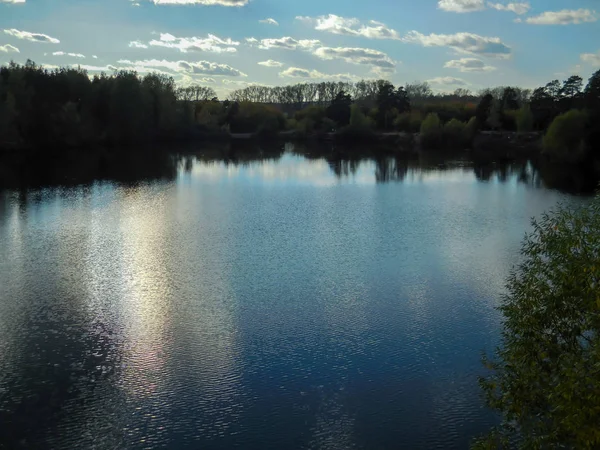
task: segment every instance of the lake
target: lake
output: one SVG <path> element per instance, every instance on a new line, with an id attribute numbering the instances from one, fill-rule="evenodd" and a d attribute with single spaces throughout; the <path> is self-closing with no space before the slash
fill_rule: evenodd
<path id="1" fill-rule="evenodd" d="M 467 161 L 323 158 L 314 153 L 297 154 L 289 144 L 284 152 L 215 158 L 204 153 L 130 158 L 127 163 L 100 166 L 81 178 L 82 171 L 61 165 L 39 183 L 0 191 L 0 448 L 327 449 L 466 448 L 472 437 L 486 430 L 497 418 L 484 408 L 477 383 L 481 354 L 497 345 L 501 319 L 496 309 L 508 273 L 517 262 L 521 238 L 530 230 L 530 220 L 560 202 L 577 203 L 586 200 L 549 189 L 530 164 L 476 166 Z"/>

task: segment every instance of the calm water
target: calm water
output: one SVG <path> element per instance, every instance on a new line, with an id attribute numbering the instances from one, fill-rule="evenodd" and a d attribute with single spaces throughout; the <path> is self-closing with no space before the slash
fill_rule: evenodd
<path id="1" fill-rule="evenodd" d="M 355 162 L 309 159 L 287 153 L 276 159 L 222 162 L 170 157 L 162 169 L 123 181 L 97 180 L 89 183 L 0 192 L 0 448 L 148 448 L 193 449 L 466 448 L 470 439 L 495 420 L 482 406 L 477 385 L 482 350 L 492 350 L 499 334 L 499 316 L 494 309 L 530 219 L 559 202 L 583 201 L 545 188 L 527 166 L 499 170 L 382 160 Z"/>

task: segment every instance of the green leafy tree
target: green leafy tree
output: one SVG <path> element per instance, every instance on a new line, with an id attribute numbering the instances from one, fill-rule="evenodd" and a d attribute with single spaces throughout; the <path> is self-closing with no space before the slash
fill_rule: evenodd
<path id="1" fill-rule="evenodd" d="M 543 152 L 547 155 L 558 161 L 564 161 L 574 163 L 582 161 L 586 154 L 587 148 L 585 139 L 586 131 L 587 115 L 583 112 L 579 110 L 572 110 L 564 114 L 557 116 L 552 123 L 543 139 Z"/>
<path id="2" fill-rule="evenodd" d="M 583 86 L 583 80 L 580 76 L 574 75 L 563 82 L 563 85 L 559 93 L 560 96 L 564 98 L 573 98 L 580 94 L 582 90 Z"/>
<path id="3" fill-rule="evenodd" d="M 493 100 L 487 120 L 487 125 L 493 130 L 498 130 L 502 125 L 501 121 L 502 115 L 502 105 L 501 101 L 497 100 Z"/>
<path id="4" fill-rule="evenodd" d="M 552 97 L 551 97 L 543 86 L 534 90 L 531 98 L 530 105 L 534 119 L 534 128 L 541 130 L 546 129 L 558 113 L 556 103 Z"/>
<path id="5" fill-rule="evenodd" d="M 145 100 L 151 110 L 150 121 L 150 129 L 159 135 L 169 135 L 175 127 L 176 117 L 176 91 L 174 79 L 165 75 L 152 73 L 147 75 L 142 79 L 141 84 L 145 92 L 146 98 Z"/>
<path id="6" fill-rule="evenodd" d="M 476 109 L 475 116 L 478 124 L 478 128 L 483 128 L 487 122 L 494 101 L 494 97 L 490 93 L 486 93 L 481 99 Z"/>
<path id="7" fill-rule="evenodd" d="M 517 111 L 516 118 L 517 131 L 520 133 L 532 131 L 534 118 L 530 107 L 527 103 L 526 105 L 524 105 Z"/>
<path id="8" fill-rule="evenodd" d="M 443 129 L 439 117 L 436 113 L 431 113 L 426 116 L 421 125 L 420 134 L 421 145 L 425 148 L 438 148 L 442 145 Z"/>
<path id="9" fill-rule="evenodd" d="M 584 102 L 589 115 L 589 125 L 590 125 L 588 141 L 589 146 L 597 152 L 600 147 L 600 70 L 597 70 L 590 78 L 584 92 Z"/>
<path id="10" fill-rule="evenodd" d="M 394 85 L 388 82 L 382 82 L 379 86 L 377 97 L 377 101 L 378 115 L 377 120 L 380 127 L 384 129 L 389 129 L 393 124 L 394 119 L 400 114 L 410 110 L 410 102 L 407 94 L 403 87 L 395 89 Z"/>
<path id="11" fill-rule="evenodd" d="M 585 94 L 588 99 L 592 101 L 590 104 L 594 104 L 596 102 L 600 102 L 600 69 L 591 76 L 585 89 Z"/>
<path id="12" fill-rule="evenodd" d="M 452 119 L 443 126 L 443 137 L 445 145 L 451 148 L 464 148 L 470 144 L 470 134 L 467 123 L 463 122 L 456 119 Z"/>
<path id="13" fill-rule="evenodd" d="M 555 101 L 559 100 L 561 95 L 562 87 L 559 81 L 560 80 L 554 80 L 548 83 L 547 83 L 544 89 L 547 95 Z"/>
<path id="14" fill-rule="evenodd" d="M 373 126 L 371 119 L 366 116 L 358 105 L 352 105 L 351 110 L 351 115 L 349 125 L 351 127 L 364 130 L 365 129 L 372 130 Z"/>
<path id="15" fill-rule="evenodd" d="M 351 97 L 343 91 L 340 91 L 336 96 L 327 109 L 326 113 L 328 118 L 329 118 L 337 123 L 339 127 L 344 126 L 348 124 L 350 120 L 352 101 Z"/>
<path id="16" fill-rule="evenodd" d="M 514 88 L 510 87 L 506 87 L 503 92 L 501 102 L 501 106 L 502 110 L 514 110 L 519 108 L 519 100 L 517 92 Z"/>
<path id="17" fill-rule="evenodd" d="M 512 448 L 531 449 L 550 449 L 565 448 L 589 450 L 600 448 L 600 197 L 596 197 L 589 205 L 578 209 L 559 208 L 533 221 L 533 233 L 527 236 L 522 248 L 522 262 L 508 279 L 507 292 L 499 308 L 504 318 L 501 347 L 496 350 L 494 359 L 484 361 L 491 374 L 480 380 L 488 405 L 501 413 L 502 421 L 489 435 L 478 440 L 474 447 L 478 449 Z"/>
<path id="18" fill-rule="evenodd" d="M 151 121 L 152 110 L 148 109 L 149 104 L 146 100 L 136 73 L 128 71 L 119 71 L 114 78 L 110 95 L 110 117 L 109 136 L 113 142 L 135 142 L 141 139 L 147 126 Z"/>
<path id="19" fill-rule="evenodd" d="M 348 126 L 342 128 L 340 131 L 339 137 L 346 140 L 354 141 L 373 138 L 374 121 L 365 115 L 359 105 L 353 104 L 351 107 L 351 114 Z"/>
<path id="20" fill-rule="evenodd" d="M 0 145 L 9 145 L 16 146 L 19 140 L 19 135 L 16 126 L 16 103 L 13 94 L 9 92 L 0 94 L 3 98 L 0 102 Z"/>

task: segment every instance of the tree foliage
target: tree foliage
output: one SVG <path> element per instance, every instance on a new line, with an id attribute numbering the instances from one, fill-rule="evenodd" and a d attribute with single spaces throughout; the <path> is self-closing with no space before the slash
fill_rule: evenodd
<path id="1" fill-rule="evenodd" d="M 508 279 L 506 295 L 499 308 L 505 318 L 501 345 L 492 360 L 485 360 L 486 367 L 491 370 L 490 376 L 480 379 L 488 404 L 502 414 L 502 423 L 487 436 L 479 440 L 475 448 L 508 448 L 515 445 L 523 449 L 559 448 L 600 449 L 600 329 L 600 196 L 590 204 L 577 210 L 562 207 L 533 221 L 533 233 L 527 236 L 522 248 L 523 261 Z"/>
<path id="2" fill-rule="evenodd" d="M 517 131 L 521 133 L 525 132 L 529 132 L 533 130 L 533 115 L 531 109 L 529 105 L 523 105 L 517 112 L 516 117 L 516 121 Z"/>
<path id="3" fill-rule="evenodd" d="M 494 98 L 491 93 L 486 93 L 481 99 L 477 107 L 475 115 L 478 125 L 481 129 L 487 122 L 494 102 Z"/>
<path id="4" fill-rule="evenodd" d="M 420 135 L 421 145 L 425 148 L 439 148 L 442 143 L 442 127 L 441 122 L 437 114 L 433 113 L 429 113 L 423 121 L 421 125 L 420 131 Z"/>
<path id="5" fill-rule="evenodd" d="M 456 119 L 453 119 L 444 125 L 442 131 L 444 144 L 451 148 L 463 149 L 470 145 L 471 137 L 469 126 L 469 124 L 460 121 Z"/>
<path id="6" fill-rule="evenodd" d="M 582 79 L 574 74 L 563 82 L 554 80 L 532 92 L 513 86 L 501 86 L 481 91 L 476 95 L 466 89 L 458 89 L 452 93 L 434 93 L 428 84 L 416 82 L 397 87 L 385 80 L 363 80 L 355 83 L 345 82 L 303 83 L 273 87 L 254 85 L 233 91 L 225 102 L 219 102 L 215 90 L 208 86 L 177 87 L 172 77 L 156 73 L 141 76 L 134 72 L 124 71 L 91 76 L 84 70 L 72 68 L 48 70 L 29 61 L 25 65 L 11 64 L 0 67 L 0 147 L 39 148 L 49 145 L 82 147 L 92 144 L 142 143 L 157 140 L 176 140 L 225 134 L 230 132 L 273 134 L 282 129 L 293 129 L 305 133 L 321 133 L 343 128 L 350 123 L 352 105 L 356 104 L 364 115 L 372 119 L 376 130 L 415 132 L 421 130 L 422 118 L 435 114 L 442 125 L 451 123 L 449 131 L 476 118 L 476 128 L 469 127 L 469 135 L 475 130 L 523 131 L 527 130 L 546 131 L 556 117 L 573 109 L 585 110 L 589 119 L 581 132 L 587 159 L 600 145 L 600 70 L 593 75 L 584 90 Z M 573 141 L 567 140 L 565 145 L 559 143 L 562 152 Z M 562 154 L 551 150 L 548 154 Z"/>
<path id="7" fill-rule="evenodd" d="M 329 106 L 326 111 L 326 116 L 335 122 L 341 127 L 348 125 L 351 116 L 351 112 L 352 100 L 351 96 L 344 91 L 340 91 L 336 96 Z"/>
<path id="8" fill-rule="evenodd" d="M 381 84 L 380 84 L 377 96 L 377 103 L 378 115 L 377 120 L 379 127 L 386 130 L 391 128 L 393 125 L 394 119 L 400 114 L 410 110 L 410 102 L 407 94 L 403 87 L 399 87 L 396 89 L 393 84 L 386 82 Z"/>
<path id="9" fill-rule="evenodd" d="M 373 120 L 365 115 L 362 111 L 360 106 L 354 103 L 351 107 L 351 112 L 348 126 L 341 129 L 341 138 L 349 140 L 355 140 L 368 139 L 372 138 L 374 125 Z"/>
<path id="10" fill-rule="evenodd" d="M 572 162 L 579 162 L 585 157 L 586 151 L 586 145 L 585 134 L 587 118 L 587 114 L 579 110 L 572 110 L 556 117 L 550 126 L 543 140 L 543 152 L 554 159 Z"/>

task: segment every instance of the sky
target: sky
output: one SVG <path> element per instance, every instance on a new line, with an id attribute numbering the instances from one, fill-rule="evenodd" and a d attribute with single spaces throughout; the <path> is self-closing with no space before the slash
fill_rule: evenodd
<path id="1" fill-rule="evenodd" d="M 460 88 L 474 90 L 508 84 L 533 89 L 554 79 L 564 80 L 570 75 L 580 75 L 586 80 L 600 65 L 600 0 L 539 0 L 508 2 L 501 0 L 373 0 L 367 1 L 329 0 L 304 0 L 297 2 L 282 0 L 0 0 L 0 65 L 12 61 L 23 63 L 28 59 L 45 66 L 81 66 L 91 74 L 118 69 L 136 70 L 141 74 L 156 71 L 171 75 L 180 85 L 199 84 L 213 87 L 222 98 L 232 90 L 255 84 L 274 86 L 301 82 L 346 81 L 384 78 L 401 85 L 415 81 L 428 81 L 437 92 L 450 92 Z"/>

